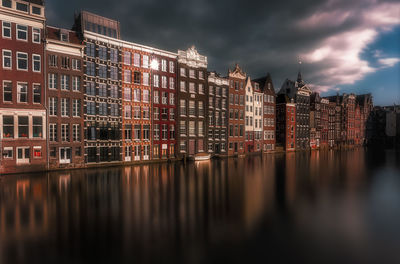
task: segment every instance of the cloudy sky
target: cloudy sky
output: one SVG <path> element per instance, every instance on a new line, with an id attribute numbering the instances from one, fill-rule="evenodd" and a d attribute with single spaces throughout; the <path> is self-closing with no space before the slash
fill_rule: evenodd
<path id="1" fill-rule="evenodd" d="M 286 78 L 295 79 L 299 68 L 299 57 L 302 62 L 301 69 L 304 80 L 324 95 L 329 95 L 337 92 L 372 93 L 376 104 L 400 104 L 400 2 L 396 0 L 391 1 L 365 0 L 302 0 L 278 1 L 273 2 L 261 0 L 256 1 L 188 0 L 114 0 L 72 0 L 66 1 L 46 0 L 48 21 L 49 25 L 71 28 L 73 21 L 73 13 L 85 10 L 119 20 L 121 24 L 122 39 L 175 52 L 179 49 L 185 49 L 194 44 L 200 53 L 208 57 L 209 69 L 226 75 L 227 69 L 237 63 L 253 78 L 260 77 L 270 72 L 274 81 L 275 89 L 279 89 Z"/>

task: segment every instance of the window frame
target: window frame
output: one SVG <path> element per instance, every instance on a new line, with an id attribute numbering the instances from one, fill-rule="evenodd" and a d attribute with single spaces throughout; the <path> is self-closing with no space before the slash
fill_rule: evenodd
<path id="1" fill-rule="evenodd" d="M 11 70 L 12 68 L 12 51 L 7 49 L 3 49 L 2 52 L 2 67 L 3 69 L 7 69 Z M 10 66 L 9 67 L 5 66 L 5 60 L 6 56 L 3 54 L 6 52 L 10 52 L 9 59 L 10 62 Z"/>
<path id="2" fill-rule="evenodd" d="M 25 25 L 17 24 L 16 25 L 16 39 L 20 41 L 23 41 L 28 42 L 28 33 L 29 27 Z M 19 38 L 19 31 L 25 31 L 26 38 L 25 39 L 21 38 Z M 26 27 L 26 30 L 22 30 L 18 28 L 19 26 L 22 27 Z"/>
<path id="3" fill-rule="evenodd" d="M 41 42 L 41 30 L 40 28 L 32 27 L 32 43 L 40 44 Z M 35 41 L 35 36 L 37 36 L 38 34 L 38 41 Z M 35 30 L 38 30 L 38 32 L 35 32 Z"/>
<path id="4" fill-rule="evenodd" d="M 2 21 L 2 38 L 12 39 L 12 22 L 4 21 Z M 9 32 L 9 36 L 6 36 L 4 33 L 6 28 L 8 28 L 10 33 Z M 9 26 L 5 26 L 6 23 L 9 23 Z"/>
<path id="5" fill-rule="evenodd" d="M 22 71 L 28 71 L 29 69 L 29 58 L 28 53 L 24 52 L 21 52 L 17 51 L 16 54 L 16 60 L 17 66 L 17 70 Z M 26 69 L 20 68 L 19 65 L 19 55 L 26 55 Z"/>
<path id="6" fill-rule="evenodd" d="M 32 71 L 37 73 L 41 73 L 42 70 L 41 69 L 42 64 L 41 61 L 41 55 L 37 54 L 32 54 Z M 40 62 L 39 63 L 39 69 L 38 71 L 36 70 L 35 69 L 35 62 Z M 37 59 L 38 57 L 39 59 L 39 61 Z M 36 57 L 36 60 L 35 58 Z"/>

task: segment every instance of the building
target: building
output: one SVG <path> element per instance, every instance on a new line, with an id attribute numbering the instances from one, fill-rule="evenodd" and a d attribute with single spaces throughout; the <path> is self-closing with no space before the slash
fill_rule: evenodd
<path id="1" fill-rule="evenodd" d="M 223 78 L 215 72 L 208 72 L 208 135 L 207 139 L 208 149 L 208 153 L 215 155 L 227 155 L 228 133 L 228 100 L 229 82 L 227 78 Z"/>
<path id="2" fill-rule="evenodd" d="M 278 94 L 282 94 L 287 95 L 289 99 L 293 99 L 296 104 L 296 150 L 306 150 L 310 148 L 310 99 L 311 91 L 309 87 L 305 84 L 303 80 L 300 71 L 296 82 L 286 79 L 283 84 Z"/>
<path id="3" fill-rule="evenodd" d="M 158 78 L 151 82 L 150 71 L 151 65 L 150 58 L 151 56 L 149 52 L 135 45 L 130 45 L 126 44 L 121 47 L 122 59 L 122 107 L 123 111 L 122 120 L 122 132 L 123 161 L 134 161 L 149 160 L 151 156 L 151 133 L 152 129 L 151 122 L 152 111 L 151 102 L 151 86 L 159 87 L 160 83 Z M 155 69 L 158 65 L 153 63 Z"/>
<path id="4" fill-rule="evenodd" d="M 325 149 L 329 147 L 329 135 L 328 137 L 329 131 L 329 100 L 328 100 L 325 98 L 321 98 L 320 104 L 321 110 L 320 121 L 321 125 L 321 129 L 320 148 L 321 148 Z"/>
<path id="5" fill-rule="evenodd" d="M 207 101 L 208 97 L 206 73 L 207 73 L 207 57 L 200 55 L 194 46 L 184 51 L 178 49 L 178 77 L 179 89 L 177 92 L 178 107 L 177 120 L 177 124 L 179 124 L 179 132 L 177 135 L 177 139 L 179 146 L 178 157 L 192 157 L 207 152 L 206 143 L 204 139 L 207 134 L 206 117 Z"/>
<path id="6" fill-rule="evenodd" d="M 248 76 L 245 83 L 245 153 L 250 153 L 254 152 L 254 128 L 255 124 L 254 115 L 255 115 L 254 102 L 253 98 L 254 96 L 254 88 L 251 80 Z"/>
<path id="7" fill-rule="evenodd" d="M 360 107 L 360 113 L 361 117 L 360 122 L 361 132 L 361 136 L 360 141 L 361 139 L 361 144 L 365 144 L 366 142 L 366 137 L 367 131 L 366 133 L 367 122 L 369 118 L 371 112 L 373 108 L 373 99 L 371 94 L 364 94 L 360 95 L 356 95 L 356 102 Z"/>
<path id="8" fill-rule="evenodd" d="M 253 127 L 253 131 L 254 144 L 253 151 L 256 152 L 262 153 L 263 149 L 264 142 L 263 137 L 263 114 L 264 98 L 264 94 L 260 88 L 260 86 L 258 82 L 252 82 L 253 92 L 254 90 L 253 97 L 253 121 L 254 119 Z"/>
<path id="9" fill-rule="evenodd" d="M 48 99 L 48 115 L 49 169 L 57 168 L 80 167 L 84 167 L 84 154 L 83 133 L 84 121 L 83 114 L 84 92 L 82 83 L 83 81 L 83 46 L 76 32 L 68 30 L 48 26 L 46 29 L 46 59 L 44 60 L 46 68 L 47 84 L 46 90 Z"/>
<path id="10" fill-rule="evenodd" d="M 310 146 L 312 149 L 316 149 L 320 147 L 321 135 L 322 130 L 321 117 L 321 98 L 317 92 L 313 92 L 310 97 Z"/>
<path id="11" fill-rule="evenodd" d="M 40 170 L 45 170 L 47 166 L 47 147 L 46 142 L 47 138 L 46 127 L 47 122 L 46 115 L 46 102 L 43 58 L 44 60 L 44 50 L 45 12 L 44 1 L 38 0 L 21 1 L 9 0 L 2 0 L 0 7 L 0 24 L 2 33 L 0 37 L 2 61 L 0 71 L 0 90 L 1 94 L 0 105 L 0 148 L 1 152 L 0 159 L 0 173 L 9 173 Z"/>
<path id="12" fill-rule="evenodd" d="M 294 102 L 294 99 L 290 99 L 287 95 L 283 94 L 279 94 L 276 99 L 276 143 L 277 147 L 281 148 L 286 151 L 295 151 L 296 147 L 296 106 Z"/>
<path id="13" fill-rule="evenodd" d="M 253 80 L 258 84 L 263 95 L 263 107 L 262 112 L 263 118 L 262 122 L 263 130 L 263 152 L 275 151 L 276 139 L 276 97 L 275 90 L 273 84 L 272 79 L 269 73 L 264 77 Z"/>
<path id="14" fill-rule="evenodd" d="M 333 148 L 335 145 L 335 134 L 336 114 L 336 104 L 331 102 L 329 102 L 329 100 L 325 98 L 322 98 L 327 101 L 328 101 L 327 107 L 328 111 L 328 144 L 329 148 Z"/>
<path id="15" fill-rule="evenodd" d="M 244 99 L 246 92 L 244 88 L 246 79 L 246 75 L 241 69 L 237 63 L 234 69 L 228 71 L 229 87 L 229 126 L 228 149 L 228 155 L 243 155 L 245 151 L 244 147 L 245 139 L 245 123 L 244 114 L 245 108 Z"/>
<path id="16" fill-rule="evenodd" d="M 84 108 L 85 136 L 84 140 L 85 148 L 85 162 L 89 164 L 117 162 L 122 161 L 122 102 L 121 97 L 122 93 L 121 88 L 121 53 L 120 46 L 118 41 L 120 36 L 119 22 L 83 11 L 75 19 L 75 23 L 73 29 L 78 32 L 85 46 L 84 61 L 84 77 L 85 97 Z"/>

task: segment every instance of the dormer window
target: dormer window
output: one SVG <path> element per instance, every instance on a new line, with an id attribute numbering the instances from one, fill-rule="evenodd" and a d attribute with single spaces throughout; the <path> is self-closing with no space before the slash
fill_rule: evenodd
<path id="1" fill-rule="evenodd" d="M 16 9 L 20 11 L 27 12 L 28 12 L 28 5 L 22 3 L 18 3 L 17 1 L 16 5 Z"/>
<path id="2" fill-rule="evenodd" d="M 69 41 L 68 34 L 67 32 L 60 32 L 60 40 L 64 42 L 68 42 Z"/>
<path id="3" fill-rule="evenodd" d="M 11 0 L 2 0 L 2 6 L 4 7 L 11 8 L 12 7 L 12 3 Z"/>
<path id="4" fill-rule="evenodd" d="M 41 8 L 40 7 L 32 6 L 32 13 L 36 15 L 39 15 L 40 17 L 41 13 Z"/>

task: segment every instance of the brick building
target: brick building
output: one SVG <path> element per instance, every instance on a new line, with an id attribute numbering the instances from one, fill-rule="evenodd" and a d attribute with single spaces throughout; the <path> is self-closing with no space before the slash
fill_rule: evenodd
<path id="1" fill-rule="evenodd" d="M 0 47 L 1 51 L 0 86 L 1 97 L 0 102 L 0 148 L 1 152 L 0 159 L 0 173 L 8 173 L 41 170 L 47 169 L 46 123 L 47 125 L 45 103 L 46 97 L 45 93 L 44 68 L 43 62 L 44 56 L 45 7 L 42 0 L 19 1 L 9 0 L 1 2 L 0 7 Z"/>
<path id="2" fill-rule="evenodd" d="M 245 106 L 244 99 L 246 92 L 244 88 L 246 79 L 246 75 L 241 69 L 237 63 L 234 69 L 228 71 L 229 85 L 229 123 L 228 152 L 229 155 L 244 154 L 245 150 L 244 148 L 245 136 L 245 121 L 244 116 Z"/>
<path id="3" fill-rule="evenodd" d="M 276 146 L 282 148 L 286 151 L 294 151 L 296 148 L 296 106 L 294 102 L 294 99 L 290 99 L 287 95 L 283 94 L 279 94 L 276 99 Z"/>
<path id="4" fill-rule="evenodd" d="M 187 156 L 192 158 L 199 154 L 206 153 L 207 149 L 205 135 L 207 135 L 206 114 L 208 94 L 206 73 L 207 75 L 207 57 L 200 55 L 193 45 L 192 47 L 185 51 L 179 50 L 178 53 L 178 77 L 177 77 L 179 88 L 177 92 L 178 105 L 177 122 L 179 129 L 177 136 L 179 146 L 178 157 L 183 157 Z"/>
<path id="5" fill-rule="evenodd" d="M 122 109 L 121 97 L 122 93 L 121 88 L 121 59 L 119 40 L 120 35 L 119 26 L 119 22 L 83 11 L 75 19 L 75 23 L 73 29 L 78 32 L 85 46 L 84 61 L 84 76 L 85 98 L 84 106 L 85 134 L 84 142 L 85 144 L 85 162 L 89 164 L 98 163 L 103 163 L 118 162 L 122 160 Z"/>
<path id="6" fill-rule="evenodd" d="M 254 96 L 254 88 L 251 80 L 250 77 L 247 77 L 245 84 L 245 135 L 244 139 L 245 143 L 244 148 L 245 146 L 245 153 L 250 153 L 254 152 L 254 129 L 255 121 Z"/>
<path id="7" fill-rule="evenodd" d="M 83 46 L 76 32 L 53 27 L 46 27 L 46 58 L 44 61 L 46 65 L 48 109 L 49 168 L 84 167 L 84 161 L 83 127 L 84 127 L 83 111 L 84 93 L 82 84 L 83 80 Z"/>
<path id="8" fill-rule="evenodd" d="M 253 80 L 258 84 L 263 95 L 263 107 L 262 111 L 263 115 L 262 125 L 263 127 L 263 152 L 269 152 L 275 150 L 276 140 L 276 97 L 275 90 L 273 84 L 272 79 L 269 73 L 264 77 Z"/>
<path id="9" fill-rule="evenodd" d="M 208 153 L 215 155 L 227 155 L 228 133 L 228 100 L 229 82 L 227 78 L 220 77 L 217 73 L 213 72 L 209 72 L 208 77 L 208 135 L 207 139 L 208 143 Z"/>

